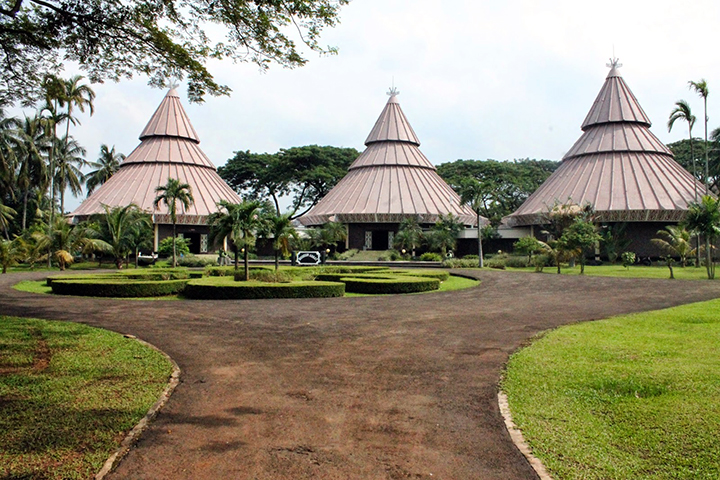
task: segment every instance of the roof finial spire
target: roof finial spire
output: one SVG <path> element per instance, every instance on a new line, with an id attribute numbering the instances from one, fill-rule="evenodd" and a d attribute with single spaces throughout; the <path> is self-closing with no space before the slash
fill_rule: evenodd
<path id="1" fill-rule="evenodd" d="M 388 96 L 395 96 L 399 94 L 400 93 L 398 89 L 395 87 L 394 82 L 394 75 L 392 78 L 392 85 L 388 92 L 387 93 Z"/>
<path id="2" fill-rule="evenodd" d="M 607 67 L 615 69 L 622 67 L 622 64 L 620 63 L 618 58 L 613 56 L 614 57 L 610 58 L 610 63 L 606 64 Z"/>

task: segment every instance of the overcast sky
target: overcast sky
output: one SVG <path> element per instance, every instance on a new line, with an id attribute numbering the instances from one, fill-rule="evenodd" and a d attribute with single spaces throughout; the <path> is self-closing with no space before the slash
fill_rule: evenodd
<path id="1" fill-rule="evenodd" d="M 686 126 L 680 123 L 668 134 L 666 121 L 677 100 L 688 99 L 699 121 L 702 117 L 702 100 L 686 88 L 688 80 L 707 79 L 710 92 L 708 106 L 711 129 L 720 126 L 720 65 L 716 53 L 720 38 L 720 2 L 607 0 L 601 3 L 572 0 L 523 1 L 447 0 L 354 0 L 341 10 L 341 24 L 323 34 L 322 43 L 340 48 L 338 56 L 319 56 L 310 52 L 308 66 L 292 70 L 275 67 L 262 74 L 255 65 L 216 61 L 209 66 L 218 81 L 232 87 L 232 97 L 208 98 L 203 105 L 188 104 L 184 84 L 179 87 L 183 103 L 201 140 L 201 147 L 217 166 L 224 164 L 234 151 L 274 152 L 281 148 L 313 144 L 363 148 L 363 143 L 387 100 L 386 93 L 393 81 L 400 92 L 399 102 L 421 142 L 421 150 L 435 164 L 462 159 L 498 159 L 530 158 L 560 160 L 581 134 L 580 126 L 607 76 L 609 58 L 616 55 L 624 66 L 620 72 L 654 124 L 651 130 L 666 144 L 686 137 Z M 101 143 L 112 145 L 127 155 L 139 144 L 138 136 L 166 92 L 148 87 L 143 77 L 134 80 L 96 85 L 95 116 L 81 116 L 82 125 L 71 132 L 87 149 L 90 161 L 97 157 Z M 67 208 L 74 209 L 80 200 L 69 199 Z M 702 137 L 701 120 L 694 134 Z"/>

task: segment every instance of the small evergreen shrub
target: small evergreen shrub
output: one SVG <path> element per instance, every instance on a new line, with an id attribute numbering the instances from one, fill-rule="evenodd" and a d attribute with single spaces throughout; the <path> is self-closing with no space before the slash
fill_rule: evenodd
<path id="1" fill-rule="evenodd" d="M 543 271 L 544 267 L 552 266 L 552 259 L 547 255 L 544 254 L 540 255 L 535 255 L 532 260 L 533 265 L 535 268 L 535 272 L 539 273 Z"/>
<path id="2" fill-rule="evenodd" d="M 179 266 L 186 267 L 195 268 L 216 265 L 216 260 L 211 258 L 198 257 L 192 254 L 189 254 L 179 258 L 177 262 Z"/>
<path id="3" fill-rule="evenodd" d="M 164 257 L 172 257 L 173 251 L 173 246 L 172 237 L 167 237 L 160 242 L 158 248 L 158 255 Z M 176 254 L 178 258 L 182 255 L 186 255 L 190 253 L 189 247 L 190 243 L 189 239 L 182 237 L 176 237 Z"/>
<path id="4" fill-rule="evenodd" d="M 234 276 L 235 272 L 235 268 L 233 264 L 233 266 L 209 266 L 205 268 L 205 276 Z M 250 271 L 263 270 L 269 270 L 274 267 L 268 266 L 250 266 L 249 269 Z M 237 271 L 244 272 L 244 267 L 241 263 Z"/>
<path id="5" fill-rule="evenodd" d="M 448 259 L 443 262 L 443 265 L 449 268 L 478 268 L 479 264 L 479 259 L 467 259 L 467 256 L 461 259 Z"/>
<path id="6" fill-rule="evenodd" d="M 433 252 L 426 252 L 421 255 L 420 258 L 421 261 L 443 261 L 441 254 Z"/>
<path id="7" fill-rule="evenodd" d="M 506 258 L 500 255 L 498 255 L 488 259 L 483 263 L 487 268 L 506 270 L 506 263 L 505 265 Z"/>
<path id="8" fill-rule="evenodd" d="M 523 256 L 511 255 L 504 259 L 504 263 L 506 267 L 515 268 L 524 268 L 528 266 L 528 256 Z"/>
<path id="9" fill-rule="evenodd" d="M 466 255 L 462 257 L 462 259 L 467 260 L 479 260 L 479 256 L 477 255 L 469 254 L 471 255 Z"/>

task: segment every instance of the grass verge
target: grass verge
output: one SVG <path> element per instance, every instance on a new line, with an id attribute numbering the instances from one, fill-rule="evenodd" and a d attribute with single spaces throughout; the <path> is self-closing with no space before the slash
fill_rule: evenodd
<path id="1" fill-rule="evenodd" d="M 627 269 L 621 265 L 602 265 L 598 266 L 585 266 L 585 275 L 590 276 L 600 276 L 624 278 L 648 278 L 669 279 L 670 274 L 669 269 L 665 266 L 649 266 L 635 265 L 631 266 Z M 705 267 L 680 267 L 676 265 L 673 268 L 675 278 L 679 280 L 707 280 L 707 273 Z M 561 271 L 563 275 L 580 275 L 580 265 L 574 267 L 563 267 Z M 507 267 L 507 271 L 514 271 L 535 272 L 534 267 L 520 268 Z M 545 267 L 542 274 L 557 274 L 557 267 Z"/>
<path id="2" fill-rule="evenodd" d="M 126 434 L 146 413 L 163 391 L 172 372 L 172 365 L 162 354 L 135 341 L 114 333 L 77 324 L 0 316 L 0 478 L 89 479 L 98 471 Z"/>
<path id="3" fill-rule="evenodd" d="M 537 455 L 556 479 L 629 479 L 720 478 L 720 445 L 717 441 L 720 427 L 720 299 L 691 305 L 563 327 L 551 332 L 511 357 L 502 386 L 508 396 L 514 420 Z"/>

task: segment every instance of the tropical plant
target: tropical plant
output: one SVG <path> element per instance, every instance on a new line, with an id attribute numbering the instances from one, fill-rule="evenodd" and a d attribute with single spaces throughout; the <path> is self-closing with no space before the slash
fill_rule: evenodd
<path id="1" fill-rule="evenodd" d="M 394 236 L 394 247 L 400 249 L 404 249 L 411 252 L 412 257 L 415 257 L 415 251 L 421 244 L 423 240 L 423 231 L 416 217 L 410 217 L 404 219 L 399 225 L 398 233 Z"/>
<path id="2" fill-rule="evenodd" d="M 600 234 L 602 238 L 601 242 L 601 246 L 605 255 L 611 263 L 615 263 L 622 253 L 628 248 L 632 241 L 626 235 L 627 224 L 622 222 L 620 223 L 604 224 L 601 228 Z"/>
<path id="3" fill-rule="evenodd" d="M 290 246 L 293 239 L 297 236 L 297 232 L 293 225 L 289 214 L 280 215 L 274 214 L 267 217 L 267 226 L 266 235 L 272 239 L 272 244 L 274 253 L 275 267 L 276 273 L 279 269 L 279 259 L 280 255 L 287 257 L 290 253 Z"/>
<path id="4" fill-rule="evenodd" d="M 63 138 L 65 139 L 58 139 L 55 149 L 55 172 L 54 187 L 60 198 L 60 211 L 63 215 L 65 211 L 65 191 L 69 188 L 75 198 L 82 193 L 82 185 L 84 181 L 84 176 L 81 170 L 87 163 L 85 159 L 86 149 L 79 144 L 75 139 Z"/>
<path id="5" fill-rule="evenodd" d="M 687 258 L 691 254 L 693 249 L 691 244 L 690 233 L 684 228 L 678 225 L 668 225 L 663 229 L 658 231 L 657 235 L 661 237 L 652 239 L 651 242 L 659 248 L 666 255 L 679 257 L 680 261 L 681 267 L 687 266 Z"/>
<path id="6" fill-rule="evenodd" d="M 634 252 L 626 251 L 621 254 L 622 265 L 627 269 L 636 262 L 636 255 Z"/>
<path id="7" fill-rule="evenodd" d="M 695 202 L 689 205 L 686 217 L 683 223 L 684 227 L 703 236 L 705 241 L 705 259 L 707 274 L 709 279 L 714 279 L 715 275 L 715 267 L 712 250 L 716 239 L 720 236 L 720 218 L 719 201 L 711 196 L 704 195 L 699 202 Z"/>
<path id="8" fill-rule="evenodd" d="M 111 148 L 102 143 L 98 159 L 94 162 L 89 163 L 90 167 L 94 169 L 85 176 L 86 180 L 87 194 L 89 197 L 95 189 L 109 180 L 118 170 L 122 161 L 126 158 L 124 154 L 115 151 L 115 145 Z"/>
<path id="9" fill-rule="evenodd" d="M 705 195 L 709 195 L 709 168 L 708 145 L 708 126 L 707 103 L 707 98 L 709 94 L 708 84 L 704 78 L 699 81 L 688 81 L 689 88 L 697 93 L 703 99 L 704 105 L 704 118 L 705 146 L 704 150 L 705 162 Z"/>
<path id="10" fill-rule="evenodd" d="M 484 202 L 485 188 L 475 178 L 467 178 L 462 184 L 460 194 L 462 203 L 469 205 L 476 215 L 477 229 L 478 263 L 480 268 L 484 267 L 482 244 L 482 229 L 481 212 L 484 208 Z"/>
<path id="11" fill-rule="evenodd" d="M 171 257 L 173 250 L 173 237 L 167 237 L 159 242 L 157 253 L 162 257 Z M 175 239 L 176 251 L 178 256 L 187 256 L 190 252 L 190 246 L 191 244 L 190 240 L 184 237 L 178 237 Z"/>
<path id="12" fill-rule="evenodd" d="M 104 213 L 93 218 L 99 225 L 102 238 L 106 244 L 104 251 L 113 255 L 116 267 L 120 269 L 124 260 L 132 249 L 136 248 L 142 241 L 146 240 L 148 235 L 152 235 L 150 215 L 144 212 L 135 204 L 124 206 L 111 207 L 103 204 Z"/>
<path id="13" fill-rule="evenodd" d="M 446 258 L 448 250 L 456 249 L 457 237 L 463 226 L 458 217 L 453 215 L 451 212 L 446 215 L 440 214 L 436 223 L 432 226 L 430 234 L 427 236 L 431 249 L 440 252 L 443 258 Z"/>
<path id="14" fill-rule="evenodd" d="M 335 249 L 338 242 L 345 241 L 347 238 L 347 229 L 346 225 L 339 222 L 327 222 L 319 228 L 311 229 L 308 232 L 314 247 L 325 249 Z"/>
<path id="15" fill-rule="evenodd" d="M 101 234 L 91 222 L 85 222 L 72 227 L 64 218 L 59 216 L 54 219 L 55 224 L 51 231 L 51 236 L 44 232 L 37 231 L 33 235 L 40 251 L 48 251 L 52 258 L 57 261 L 60 270 L 65 270 L 66 266 L 73 263 L 76 254 L 108 250 L 108 243 L 99 238 Z"/>
<path id="16" fill-rule="evenodd" d="M 173 229 L 173 255 L 172 266 L 177 268 L 176 236 L 177 237 L 176 229 L 177 221 L 177 204 L 178 202 L 183 206 L 184 210 L 190 208 L 194 203 L 191 186 L 186 183 L 181 183 L 179 179 L 168 178 L 166 185 L 158 186 L 155 190 L 157 195 L 154 201 L 154 207 L 158 208 L 161 202 L 168 208 Z"/>
<path id="17" fill-rule="evenodd" d="M 689 139 L 691 154 L 693 168 L 694 190 L 694 200 L 697 201 L 698 199 L 696 161 L 694 154 L 692 131 L 696 120 L 696 118 L 692 113 L 689 104 L 684 100 L 679 100 L 671 113 L 667 125 L 669 133 L 677 120 L 681 120 L 687 122 L 688 126 Z"/>
<path id="18" fill-rule="evenodd" d="M 257 234 L 265 228 L 264 220 L 261 215 L 262 203 L 257 201 L 234 203 L 222 200 L 217 205 L 219 210 L 211 214 L 208 220 L 210 227 L 210 237 L 215 244 L 221 242 L 226 238 L 232 239 L 235 256 L 235 270 L 238 271 L 238 256 L 241 248 L 244 254 L 244 275 L 245 281 L 249 281 L 249 250 L 254 247 Z"/>
<path id="19" fill-rule="evenodd" d="M 7 206 L 2 203 L 2 198 L 0 198 L 0 227 L 2 227 L 6 240 L 10 240 L 9 233 L 10 222 L 14 217 L 17 213 L 12 207 Z"/>
<path id="20" fill-rule="evenodd" d="M 6 240 L 0 239 L 0 266 L 2 269 L 1 273 L 3 274 L 7 273 L 8 268 L 16 264 L 23 259 L 25 252 L 21 239 L 16 238 L 13 240 Z"/>
<path id="21" fill-rule="evenodd" d="M 44 190 L 48 180 L 48 173 L 45 162 L 45 155 L 49 150 L 48 138 L 45 134 L 43 119 L 36 116 L 31 118 L 25 117 L 18 132 L 18 142 L 17 146 L 18 164 L 16 179 L 16 184 L 22 195 L 23 210 L 21 227 L 24 231 L 28 224 L 28 201 L 32 190 L 36 188 Z"/>

